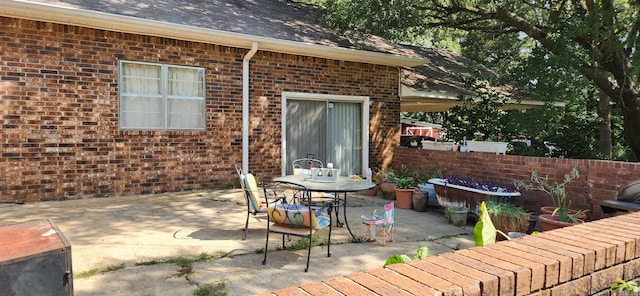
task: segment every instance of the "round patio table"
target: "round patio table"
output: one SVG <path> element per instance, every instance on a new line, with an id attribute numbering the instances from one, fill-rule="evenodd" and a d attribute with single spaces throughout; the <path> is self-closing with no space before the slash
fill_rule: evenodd
<path id="1" fill-rule="evenodd" d="M 351 237 L 355 238 L 348 224 L 346 209 L 347 207 L 347 193 L 352 192 L 356 192 L 374 188 L 376 184 L 367 180 L 343 176 L 339 177 L 337 181 L 332 182 L 312 180 L 309 175 L 288 175 L 274 178 L 273 181 L 278 182 L 284 182 L 299 185 L 305 187 L 308 191 L 317 192 L 333 192 L 338 200 L 338 203 L 343 205 L 343 215 L 345 224 Z M 338 220 L 338 225 L 340 228 L 341 224 Z"/>

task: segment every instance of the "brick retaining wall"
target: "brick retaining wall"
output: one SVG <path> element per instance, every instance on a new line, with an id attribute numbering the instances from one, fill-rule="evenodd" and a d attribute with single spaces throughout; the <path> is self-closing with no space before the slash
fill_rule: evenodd
<path id="1" fill-rule="evenodd" d="M 575 167 L 579 170 L 580 178 L 576 181 L 567 186 L 567 191 L 572 200 L 572 207 L 591 210 L 591 219 L 600 219 L 603 215 L 597 204 L 598 200 L 615 198 L 620 187 L 630 181 L 640 179 L 640 163 L 635 163 L 600 160 L 570 159 L 501 155 L 486 153 L 469 153 L 446 151 L 440 151 L 399 147 L 394 154 L 392 167 L 399 170 L 403 165 L 412 169 L 417 168 L 421 165 L 437 164 L 446 176 L 452 173 L 481 180 L 496 180 L 502 183 L 511 183 L 515 180 L 530 180 L 531 172 L 536 171 L 542 175 L 549 175 L 551 182 L 561 182 L 565 174 Z M 537 211 L 544 205 L 552 205 L 552 200 L 545 194 L 538 191 L 525 191 L 521 198 L 515 199 L 528 210 Z"/>
<path id="2" fill-rule="evenodd" d="M 341 277 L 275 291 L 274 295 L 455 295 L 610 295 L 610 285 L 618 278 L 629 280 L 640 277 L 640 223 L 640 213 L 632 213 L 547 232 L 509 241 L 504 241 L 483 247 L 477 247 L 431 256 L 424 259 L 356 273 Z"/>

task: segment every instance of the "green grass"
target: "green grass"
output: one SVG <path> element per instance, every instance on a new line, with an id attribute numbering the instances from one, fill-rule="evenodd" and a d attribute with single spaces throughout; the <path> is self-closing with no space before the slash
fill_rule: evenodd
<path id="1" fill-rule="evenodd" d="M 162 264 L 170 263 L 171 264 L 175 264 L 181 267 L 178 271 L 179 271 L 178 275 L 182 276 L 182 275 L 192 273 L 192 264 L 196 262 L 205 262 L 213 260 L 219 257 L 224 257 L 227 255 L 217 256 L 213 255 L 203 252 L 198 257 L 194 258 L 190 258 L 182 256 L 178 257 L 163 259 L 162 260 L 156 259 L 152 259 L 147 261 L 143 261 L 135 263 L 135 266 L 144 266 Z M 100 268 L 96 268 L 89 270 L 80 272 L 74 274 L 74 278 L 87 278 L 95 275 L 99 273 L 104 273 L 117 270 L 123 269 L 127 266 L 123 263 L 122 264 L 109 266 Z"/>
<path id="2" fill-rule="evenodd" d="M 307 249 L 309 246 L 309 240 L 305 238 L 300 239 L 294 243 L 287 246 L 286 245 L 286 250 L 294 251 L 297 250 Z M 318 246 L 327 245 L 329 241 L 326 237 L 321 239 L 318 235 L 314 235 L 311 240 L 312 246 Z"/>
<path id="3" fill-rule="evenodd" d="M 125 268 L 125 264 L 123 262 L 122 264 L 116 265 L 111 265 L 106 267 L 90 269 L 91 270 L 84 271 L 77 273 L 74 274 L 74 278 L 78 279 L 83 278 L 87 278 L 95 275 L 99 273 L 104 273 L 117 270 L 123 269 Z"/>
<path id="4" fill-rule="evenodd" d="M 203 252 L 199 256 L 195 258 L 191 258 L 182 256 L 164 259 L 160 260 L 161 259 L 154 259 L 147 261 L 142 261 L 135 264 L 135 266 L 141 266 L 161 264 L 169 263 L 178 265 L 182 267 L 188 266 L 195 262 L 204 262 L 213 260 L 220 256 L 213 255 Z"/>
<path id="5" fill-rule="evenodd" d="M 208 284 L 202 285 L 201 285 L 191 294 L 194 296 L 227 296 L 228 292 L 226 291 L 227 287 L 225 282 L 220 282 L 213 286 Z"/>

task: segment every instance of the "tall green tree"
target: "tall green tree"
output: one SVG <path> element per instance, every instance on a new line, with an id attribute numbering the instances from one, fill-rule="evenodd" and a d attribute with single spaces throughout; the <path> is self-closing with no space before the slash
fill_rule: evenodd
<path id="1" fill-rule="evenodd" d="M 460 35 L 464 41 L 473 44 L 474 38 L 480 38 L 488 49 L 500 46 L 503 50 L 489 53 L 483 57 L 489 66 L 503 67 L 518 66 L 512 63 L 516 57 L 525 56 L 530 51 L 538 50 L 554 61 L 556 65 L 563 64 L 570 70 L 567 74 L 578 73 L 593 87 L 607 96 L 622 117 L 623 134 L 633 154 L 640 157 L 640 60 L 638 49 L 640 38 L 640 0 L 601 0 L 516 1 L 508 0 L 497 1 L 485 0 L 326 0 L 323 4 L 329 13 L 325 17 L 326 23 L 351 32 L 373 33 L 398 41 L 430 31 L 435 27 L 466 31 L 469 35 Z M 477 47 L 474 52 L 482 53 L 482 47 Z M 476 46 L 483 44 L 475 41 Z"/>

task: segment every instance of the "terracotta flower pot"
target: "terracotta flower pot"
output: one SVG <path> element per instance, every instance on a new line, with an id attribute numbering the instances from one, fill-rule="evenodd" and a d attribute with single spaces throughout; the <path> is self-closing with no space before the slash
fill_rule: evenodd
<path id="1" fill-rule="evenodd" d="M 379 185 L 379 190 L 382 191 L 383 197 L 385 199 L 390 200 L 394 200 L 396 199 L 395 192 L 395 183 L 393 182 L 388 182 L 384 181 Z"/>
<path id="2" fill-rule="evenodd" d="M 541 229 L 543 232 L 546 231 L 570 226 L 574 225 L 573 223 L 563 222 L 559 221 L 557 216 L 549 214 L 542 214 L 538 216 L 538 219 L 540 223 Z"/>
<path id="3" fill-rule="evenodd" d="M 412 209 L 413 205 L 413 200 L 412 200 L 415 189 L 416 188 L 405 189 L 395 188 L 396 204 L 397 207 L 403 209 Z"/>
<path id="4" fill-rule="evenodd" d="M 378 189 L 379 185 L 377 185 L 374 188 L 363 191 L 363 194 L 369 196 L 377 196 L 378 194 Z"/>

